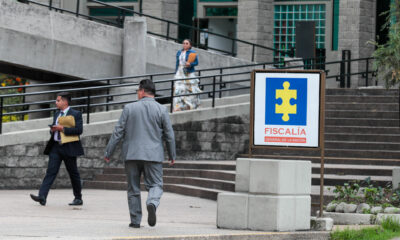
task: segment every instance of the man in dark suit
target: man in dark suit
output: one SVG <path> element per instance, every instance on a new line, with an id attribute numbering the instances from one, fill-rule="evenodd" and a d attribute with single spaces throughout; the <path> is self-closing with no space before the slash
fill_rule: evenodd
<path id="1" fill-rule="evenodd" d="M 47 171 L 40 188 L 38 196 L 32 194 L 30 195 L 33 200 L 40 203 L 41 205 L 45 205 L 48 193 L 58 173 L 62 161 L 64 161 L 65 165 L 70 177 L 75 198 L 69 205 L 83 205 L 81 190 L 82 189 L 80 176 L 77 165 L 77 156 L 80 156 L 84 154 L 83 148 L 80 140 L 78 141 L 70 142 L 62 144 L 60 133 L 63 132 L 66 136 L 77 135 L 81 135 L 83 130 L 82 113 L 69 107 L 71 100 L 70 94 L 66 92 L 63 92 L 58 94 L 56 101 L 56 106 L 58 110 L 55 114 L 53 119 L 53 123 L 51 126 L 51 137 L 47 144 L 44 154 L 49 155 L 49 159 Z M 72 116 L 75 120 L 75 127 L 64 127 L 57 122 L 61 116 Z"/>

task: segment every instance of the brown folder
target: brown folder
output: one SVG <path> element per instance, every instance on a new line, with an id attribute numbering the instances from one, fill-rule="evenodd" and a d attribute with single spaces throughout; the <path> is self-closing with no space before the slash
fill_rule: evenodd
<path id="1" fill-rule="evenodd" d="M 59 117 L 58 122 L 61 125 L 66 128 L 75 127 L 75 120 L 73 116 L 62 116 L 64 117 Z M 72 142 L 79 141 L 79 136 L 77 135 L 66 135 L 62 132 L 60 132 L 61 138 L 61 142 L 62 144 Z"/>

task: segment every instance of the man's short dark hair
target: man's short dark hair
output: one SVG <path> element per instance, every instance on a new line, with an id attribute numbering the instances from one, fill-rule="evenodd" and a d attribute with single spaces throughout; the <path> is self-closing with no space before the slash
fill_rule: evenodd
<path id="1" fill-rule="evenodd" d="M 149 79 L 144 79 L 140 81 L 139 85 L 139 89 L 143 89 L 144 91 L 145 92 L 154 96 L 155 96 L 156 91 L 155 84 Z"/>
<path id="2" fill-rule="evenodd" d="M 57 96 L 61 96 L 61 98 L 67 101 L 68 105 L 68 107 L 71 103 L 71 94 L 68 92 L 61 92 L 57 94 Z"/>

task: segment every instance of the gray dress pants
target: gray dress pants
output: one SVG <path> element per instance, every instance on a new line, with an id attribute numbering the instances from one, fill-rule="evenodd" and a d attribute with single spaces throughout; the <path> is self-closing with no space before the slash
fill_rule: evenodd
<path id="1" fill-rule="evenodd" d="M 128 188 L 127 192 L 129 209 L 130 213 L 131 223 L 136 224 L 140 224 L 142 216 L 141 198 L 140 191 L 140 181 L 141 175 L 143 172 L 144 184 L 148 194 L 146 205 L 153 204 L 157 208 L 160 202 L 160 199 L 163 192 L 163 171 L 161 162 L 156 162 L 136 160 L 125 160 L 125 169 L 127 177 Z"/>

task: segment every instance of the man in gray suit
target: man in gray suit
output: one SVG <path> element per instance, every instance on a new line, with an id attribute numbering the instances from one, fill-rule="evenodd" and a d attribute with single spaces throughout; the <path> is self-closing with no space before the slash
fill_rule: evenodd
<path id="1" fill-rule="evenodd" d="M 139 101 L 126 105 L 111 137 L 105 151 L 105 161 L 109 162 L 112 154 L 117 144 L 122 140 L 122 156 L 125 162 L 125 169 L 127 177 L 128 187 L 128 202 L 131 221 L 128 227 L 140 228 L 142 213 L 140 191 L 140 179 L 142 172 L 144 176 L 144 184 L 148 192 L 148 197 L 146 202 L 148 214 L 148 224 L 153 227 L 156 223 L 156 210 L 160 202 L 160 199 L 163 192 L 163 174 L 162 163 L 164 159 L 164 154 L 163 139 L 165 140 L 169 156 L 170 165 L 173 165 L 176 155 L 174 134 L 173 130 L 166 107 L 155 101 L 155 84 L 150 80 L 146 79 L 139 82 L 138 97 Z"/>

